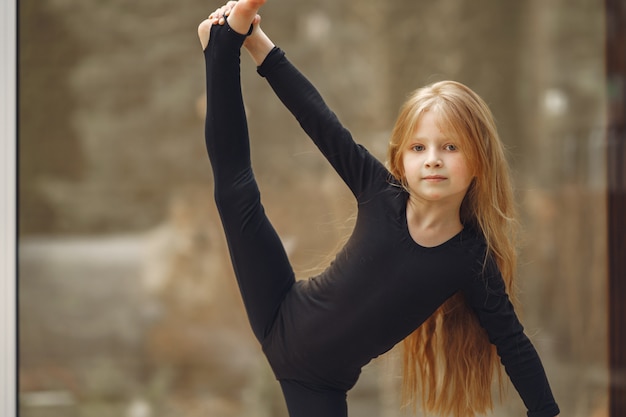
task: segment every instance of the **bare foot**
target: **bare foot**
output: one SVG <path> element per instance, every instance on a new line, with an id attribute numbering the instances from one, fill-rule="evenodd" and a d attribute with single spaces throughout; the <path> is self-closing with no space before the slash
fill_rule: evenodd
<path id="1" fill-rule="evenodd" d="M 258 32 L 258 25 L 260 21 L 260 17 L 257 13 L 266 0 L 243 0 L 235 1 L 231 0 L 224 5 L 217 9 L 205 20 L 198 25 L 198 34 L 203 50 L 207 47 L 209 40 L 212 26 L 217 24 L 221 25 L 225 24 L 226 18 L 229 17 L 229 26 L 235 31 L 241 34 L 247 33 L 252 24 Z"/>
<path id="2" fill-rule="evenodd" d="M 203 50 L 207 47 L 209 40 L 212 26 L 218 23 L 219 19 L 215 17 L 210 17 L 199 24 L 198 29 L 198 34 Z"/>
<path id="3" fill-rule="evenodd" d="M 265 4 L 266 0 L 238 0 L 228 15 L 228 25 L 236 32 L 242 34 L 246 34 L 255 20 L 260 8 Z"/>

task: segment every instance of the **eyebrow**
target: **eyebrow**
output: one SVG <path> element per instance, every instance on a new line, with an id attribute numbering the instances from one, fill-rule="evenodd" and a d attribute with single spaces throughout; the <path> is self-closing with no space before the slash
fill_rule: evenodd
<path id="1" fill-rule="evenodd" d="M 442 137 L 437 137 L 433 139 L 429 138 L 419 137 L 411 137 L 408 142 L 423 141 L 447 142 L 458 142 L 459 140 L 458 138 L 449 136 L 440 136 Z"/>

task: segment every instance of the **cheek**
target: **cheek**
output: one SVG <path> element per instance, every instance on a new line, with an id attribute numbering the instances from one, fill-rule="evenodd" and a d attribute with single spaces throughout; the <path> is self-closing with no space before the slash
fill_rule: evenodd
<path id="1" fill-rule="evenodd" d="M 462 159 L 457 160 L 452 169 L 458 178 L 464 178 L 469 183 L 475 176 L 472 167 L 470 167 L 465 158 L 460 158 Z"/>
<path id="2" fill-rule="evenodd" d="M 478 173 L 478 171 L 476 165 L 476 161 L 471 159 L 468 155 L 463 155 L 462 160 L 463 158 L 463 163 L 465 167 L 465 169 L 469 176 L 473 178 L 477 177 Z"/>
<path id="3" fill-rule="evenodd" d="M 398 158 L 397 169 L 399 177 L 404 178 L 406 175 L 407 166 L 411 165 L 410 164 L 409 158 L 406 157 L 406 154 L 403 154 L 402 156 Z"/>

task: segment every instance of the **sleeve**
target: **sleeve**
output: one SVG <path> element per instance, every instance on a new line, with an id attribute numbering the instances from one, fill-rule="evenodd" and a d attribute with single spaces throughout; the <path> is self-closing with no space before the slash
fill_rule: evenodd
<path id="1" fill-rule="evenodd" d="M 490 260 L 485 267 L 482 277 L 476 279 L 464 292 L 466 299 L 477 315 L 480 323 L 487 331 L 490 342 L 495 345 L 506 372 L 528 410 L 528 417 L 553 417 L 559 414 L 559 409 L 555 401 L 542 364 L 537 352 L 525 333 L 506 291 L 504 282 L 494 260 Z"/>
<path id="2" fill-rule="evenodd" d="M 265 77 L 278 97 L 300 124 L 303 129 L 312 140 L 357 198 L 366 192 L 369 186 L 377 181 L 388 181 L 388 172 L 384 166 L 362 146 L 354 142 L 350 132 L 343 126 L 337 117 L 329 108 L 317 90 L 299 70 L 289 62 L 283 51 L 278 48 L 274 48 L 259 68 L 258 72 L 261 76 Z"/>

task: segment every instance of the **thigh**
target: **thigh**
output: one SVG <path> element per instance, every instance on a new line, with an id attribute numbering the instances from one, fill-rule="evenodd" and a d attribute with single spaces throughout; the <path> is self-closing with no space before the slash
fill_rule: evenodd
<path id="1" fill-rule="evenodd" d="M 247 173 L 239 177 L 238 181 L 225 186 L 216 184 L 216 200 L 224 228 L 233 267 L 248 317 L 254 333 L 258 340 L 262 343 L 269 332 L 283 299 L 295 282 L 295 276 L 280 238 L 266 215 L 260 200 L 260 194 L 251 169 Z"/>
<path id="2" fill-rule="evenodd" d="M 290 417 L 347 417 L 347 394 L 345 391 L 330 389 L 324 389 L 310 386 L 296 381 L 286 380 L 281 380 L 280 383 L 287 406 Z"/>

